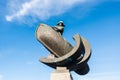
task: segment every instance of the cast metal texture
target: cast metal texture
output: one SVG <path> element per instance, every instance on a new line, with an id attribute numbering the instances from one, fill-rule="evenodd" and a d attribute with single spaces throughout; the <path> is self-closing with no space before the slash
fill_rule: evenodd
<path id="1" fill-rule="evenodd" d="M 45 24 L 40 24 L 40 25 L 37 29 L 36 36 L 38 40 L 39 41 L 51 52 L 58 57 L 60 57 L 71 51 L 73 47 L 71 46 L 73 45 L 71 45 L 66 41 L 63 39 L 61 35 L 56 33 L 56 31 L 55 31 L 50 27 Z"/>
<path id="2" fill-rule="evenodd" d="M 69 43 L 59 34 L 55 31 L 49 26 L 45 24 L 40 24 L 37 29 L 36 32 L 36 36 L 37 40 L 43 44 L 55 57 L 52 58 L 48 57 L 44 57 L 40 58 L 40 61 L 45 64 L 53 68 L 60 67 L 67 67 L 67 69 L 71 70 L 69 71 L 74 71 L 79 74 L 82 75 L 86 74 L 89 70 L 89 65 L 88 67 L 87 61 L 89 60 L 91 53 L 90 45 L 89 44 L 85 38 L 81 37 L 80 36 L 79 34 L 75 34 L 73 38 L 75 40 L 75 44 L 74 47 Z"/>

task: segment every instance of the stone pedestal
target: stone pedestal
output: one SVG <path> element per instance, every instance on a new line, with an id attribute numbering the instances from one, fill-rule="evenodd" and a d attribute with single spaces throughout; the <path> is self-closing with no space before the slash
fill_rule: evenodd
<path id="1" fill-rule="evenodd" d="M 65 68 L 67 67 L 57 67 L 57 68 L 51 75 L 50 80 L 73 80 L 68 69 Z"/>

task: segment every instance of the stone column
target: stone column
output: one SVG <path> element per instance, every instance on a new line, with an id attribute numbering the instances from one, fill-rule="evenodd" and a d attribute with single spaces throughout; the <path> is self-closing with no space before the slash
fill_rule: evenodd
<path id="1" fill-rule="evenodd" d="M 51 75 L 50 80 L 73 80 L 69 71 L 66 67 L 57 67 L 57 68 Z"/>

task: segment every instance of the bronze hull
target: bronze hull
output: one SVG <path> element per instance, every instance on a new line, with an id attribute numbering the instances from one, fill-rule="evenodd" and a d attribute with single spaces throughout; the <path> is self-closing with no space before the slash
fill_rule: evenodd
<path id="1" fill-rule="evenodd" d="M 50 27 L 44 24 L 40 24 L 42 25 L 39 25 L 36 32 L 36 36 L 39 42 L 40 42 L 52 53 L 56 56 L 58 56 L 53 58 L 45 57 L 40 58 L 40 61 L 45 64 L 53 68 L 60 67 L 67 67 L 67 69 L 71 70 L 69 71 L 74 71 L 79 74 L 82 75 L 86 74 L 89 70 L 89 66 L 88 66 L 87 62 L 89 59 L 91 54 L 91 50 L 89 45 L 87 41 L 82 37 L 79 36 L 79 34 L 77 34 L 73 37 L 75 41 L 75 43 L 74 47 L 65 40 L 64 40 L 62 36 L 55 31 Z"/>
<path id="2" fill-rule="evenodd" d="M 52 53 L 56 56 L 59 57 L 60 57 L 66 54 L 72 50 L 73 49 L 72 45 L 68 43 L 65 39 L 63 39 L 61 35 L 55 31 L 49 26 L 44 24 L 40 24 L 37 29 L 36 34 L 36 36 L 38 40 L 39 41 Z"/>

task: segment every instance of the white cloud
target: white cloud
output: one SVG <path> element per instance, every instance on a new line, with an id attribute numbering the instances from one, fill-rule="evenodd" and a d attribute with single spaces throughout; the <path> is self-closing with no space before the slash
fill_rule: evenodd
<path id="1" fill-rule="evenodd" d="M 7 21 L 20 20 L 21 20 L 25 19 L 26 15 L 28 17 L 33 17 L 38 19 L 43 20 L 50 18 L 52 16 L 56 16 L 61 14 L 65 12 L 76 4 L 78 3 L 82 3 L 81 4 L 85 2 L 89 2 L 86 0 L 68 0 L 70 1 L 64 0 L 33 0 L 25 2 L 18 2 L 18 0 L 17 1 L 15 0 L 11 0 L 13 1 L 9 2 L 8 9 L 10 14 L 9 14 L 5 16 Z"/>

